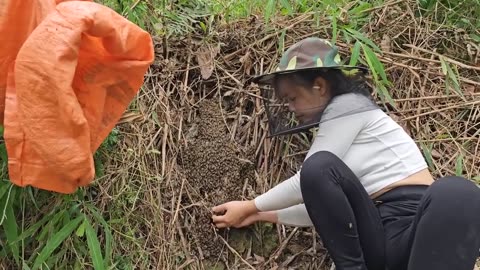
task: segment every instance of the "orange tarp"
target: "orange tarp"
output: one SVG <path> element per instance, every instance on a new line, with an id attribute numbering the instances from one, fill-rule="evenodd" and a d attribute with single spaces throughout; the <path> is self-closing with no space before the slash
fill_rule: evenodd
<path id="1" fill-rule="evenodd" d="M 87 186 L 94 178 L 93 154 L 115 125 L 142 85 L 144 75 L 154 58 L 152 39 L 148 33 L 105 6 L 88 1 L 30 0 L 0 0 L 0 121 L 4 126 L 4 137 L 8 155 L 9 180 L 20 186 L 30 185 L 38 188 L 63 193 L 72 193 L 80 186 Z"/>

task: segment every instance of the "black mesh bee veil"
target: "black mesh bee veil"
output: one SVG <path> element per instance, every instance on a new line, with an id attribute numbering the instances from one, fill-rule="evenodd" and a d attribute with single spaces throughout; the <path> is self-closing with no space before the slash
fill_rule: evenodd
<path id="1" fill-rule="evenodd" d="M 336 96 L 324 107 L 320 108 L 311 108 L 320 111 L 312 120 L 301 122 L 297 120 L 294 113 L 289 110 L 288 100 L 279 98 L 272 87 L 268 85 L 262 85 L 260 89 L 263 102 L 267 116 L 269 128 L 269 137 L 304 132 L 317 127 L 323 122 L 337 118 L 363 112 L 379 108 L 372 98 L 354 91 L 344 94 Z"/>

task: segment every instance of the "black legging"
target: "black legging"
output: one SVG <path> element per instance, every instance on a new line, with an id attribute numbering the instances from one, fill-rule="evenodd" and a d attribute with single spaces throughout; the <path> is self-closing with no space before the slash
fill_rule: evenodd
<path id="1" fill-rule="evenodd" d="M 386 270 L 472 270 L 480 248 L 480 190 L 474 183 L 459 177 L 447 177 L 437 180 L 430 186 L 406 186 L 393 189 L 373 201 L 349 167 L 331 152 L 317 152 L 307 159 L 302 166 L 300 177 L 302 195 L 309 215 L 324 244 L 331 256 L 338 270 Z"/>

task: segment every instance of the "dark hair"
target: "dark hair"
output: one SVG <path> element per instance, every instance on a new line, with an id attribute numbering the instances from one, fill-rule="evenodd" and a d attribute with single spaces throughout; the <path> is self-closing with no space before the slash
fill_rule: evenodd
<path id="1" fill-rule="evenodd" d="M 311 70 L 304 70 L 286 74 L 276 77 L 273 85 L 276 89 L 276 84 L 278 83 L 278 79 L 286 79 L 293 80 L 295 84 L 297 84 L 308 89 L 312 88 L 315 80 L 319 77 L 324 78 L 330 86 L 332 100 L 336 96 L 349 93 L 358 93 L 371 98 L 372 89 L 367 83 L 366 79 L 360 71 L 359 74 L 351 76 L 347 76 L 339 69 L 335 69 L 321 70 L 313 69 Z"/>

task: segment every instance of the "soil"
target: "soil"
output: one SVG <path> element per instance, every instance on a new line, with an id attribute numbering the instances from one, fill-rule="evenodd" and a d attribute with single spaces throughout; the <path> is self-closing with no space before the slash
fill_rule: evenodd
<path id="1" fill-rule="evenodd" d="M 195 239 L 204 258 L 211 259 L 218 257 L 225 248 L 223 241 L 216 236 L 218 234 L 228 239 L 227 230 L 217 230 L 213 225 L 211 219 L 212 214 L 210 210 L 215 205 L 234 200 L 242 200 L 243 188 L 247 183 L 254 184 L 255 170 L 252 155 L 238 148 L 231 140 L 225 124 L 221 109 L 217 103 L 211 100 L 205 100 L 200 103 L 197 120 L 191 125 L 188 136 L 189 137 L 188 146 L 182 152 L 182 158 L 180 162 L 190 190 L 192 204 L 200 205 L 192 209 L 193 218 L 189 230 L 190 236 Z"/>

